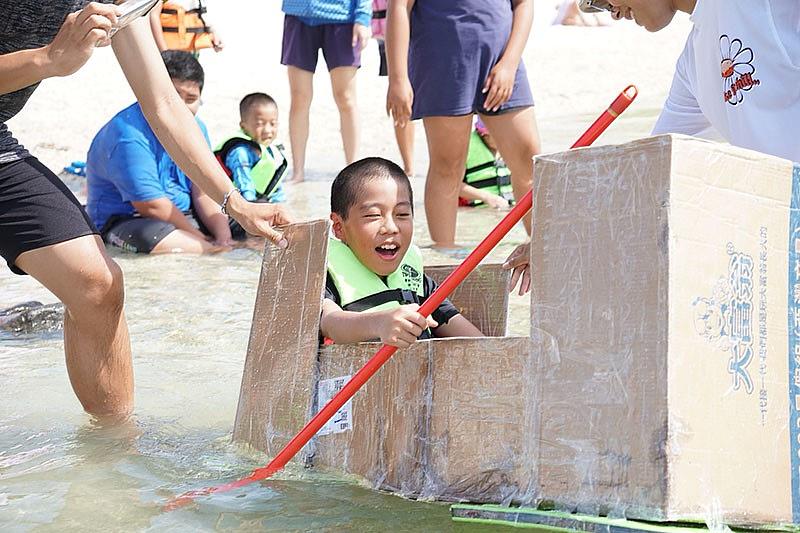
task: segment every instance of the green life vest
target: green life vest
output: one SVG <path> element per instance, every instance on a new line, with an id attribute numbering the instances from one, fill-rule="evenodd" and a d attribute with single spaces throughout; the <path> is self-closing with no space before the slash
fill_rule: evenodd
<path id="1" fill-rule="evenodd" d="M 260 160 L 251 169 L 251 177 L 256 190 L 258 199 L 269 199 L 272 193 L 280 182 L 288 166 L 288 162 L 280 144 L 275 144 L 265 147 L 256 142 L 241 130 L 220 143 L 213 152 L 228 175 L 232 177 L 232 172 L 225 163 L 227 157 L 231 150 L 240 145 L 244 144 L 255 150 L 260 156 Z"/>
<path id="2" fill-rule="evenodd" d="M 511 183 L 511 173 L 505 165 L 497 161 L 494 154 L 486 145 L 477 131 L 473 129 L 470 135 L 464 182 L 473 187 L 501 196 L 513 204 L 514 198 Z M 476 205 L 482 203 L 476 201 Z"/>
<path id="3" fill-rule="evenodd" d="M 419 303 L 424 296 L 422 255 L 418 247 L 411 244 L 397 270 L 388 275 L 385 281 L 362 264 L 347 245 L 332 237 L 329 241 L 327 270 L 339 294 L 340 300 L 339 305 L 344 310 L 357 312 L 386 310 L 397 307 L 401 304 Z"/>

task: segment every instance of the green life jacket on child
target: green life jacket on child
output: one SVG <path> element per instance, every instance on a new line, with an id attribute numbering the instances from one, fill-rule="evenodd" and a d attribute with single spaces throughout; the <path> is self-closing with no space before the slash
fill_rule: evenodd
<path id="1" fill-rule="evenodd" d="M 357 312 L 372 312 L 396 308 L 402 304 L 419 303 L 424 296 L 423 269 L 422 254 L 418 247 L 412 244 L 407 251 L 398 268 L 384 280 L 362 264 L 347 245 L 336 239 L 330 238 L 328 247 L 327 270 L 339 294 L 340 300 L 339 305 L 343 310 Z M 433 337 L 427 328 L 418 338 L 424 339 Z"/>
<path id="2" fill-rule="evenodd" d="M 224 164 L 231 150 L 243 144 L 248 146 L 260 155 L 260 160 L 251 169 L 251 178 L 255 186 L 258 199 L 268 199 L 280 182 L 288 166 L 288 162 L 281 145 L 273 143 L 271 146 L 265 147 L 256 142 L 242 131 L 240 131 L 221 142 L 214 151 L 216 157 L 230 178 L 233 172 Z"/>
<path id="3" fill-rule="evenodd" d="M 470 136 L 464 182 L 473 187 L 485 190 L 502 197 L 513 203 L 514 199 L 510 178 L 511 174 L 508 168 L 503 164 L 497 161 L 494 154 L 486 145 L 477 131 L 473 129 Z"/>

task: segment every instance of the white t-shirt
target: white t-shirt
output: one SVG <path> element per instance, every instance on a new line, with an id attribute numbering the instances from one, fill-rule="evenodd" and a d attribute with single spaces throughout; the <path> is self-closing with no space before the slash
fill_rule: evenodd
<path id="1" fill-rule="evenodd" d="M 691 18 L 694 25 L 678 63 L 670 92 L 653 133 L 678 133 L 726 140 L 732 144 L 800 162 L 800 0 L 698 0 Z"/>

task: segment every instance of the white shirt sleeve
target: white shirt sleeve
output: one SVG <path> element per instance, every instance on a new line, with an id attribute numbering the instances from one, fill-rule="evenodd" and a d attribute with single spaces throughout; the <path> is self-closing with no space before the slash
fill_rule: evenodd
<path id="1" fill-rule="evenodd" d="M 722 140 L 722 136 L 715 130 L 700 108 L 692 88 L 688 74 L 691 70 L 691 66 L 687 64 L 691 55 L 691 35 L 686 47 L 678 61 L 670 90 L 662 111 L 652 131 L 653 135 L 672 133 L 684 134 L 714 140 Z"/>

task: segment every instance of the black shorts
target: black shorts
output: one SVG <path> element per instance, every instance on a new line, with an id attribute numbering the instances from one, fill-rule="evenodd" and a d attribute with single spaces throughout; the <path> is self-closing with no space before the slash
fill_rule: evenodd
<path id="1" fill-rule="evenodd" d="M 388 67 L 385 49 L 385 44 L 383 40 L 378 40 L 380 64 L 379 67 L 379 76 L 383 77 L 388 76 Z"/>
<path id="2" fill-rule="evenodd" d="M 84 236 L 98 233 L 84 209 L 68 188 L 57 176 L 34 157 L 27 157 L 21 160 L 0 164 L 0 254 L 14 273 L 26 274 L 15 266 L 15 261 L 22 253 Z"/>
<path id="3" fill-rule="evenodd" d="M 168 235 L 177 229 L 173 224 L 161 220 L 137 216 L 112 216 L 104 226 L 102 232 L 103 239 L 106 244 L 118 247 L 131 252 L 148 254 Z M 192 213 L 184 213 L 192 225 L 208 235 L 206 228 L 196 220 Z"/>

